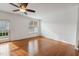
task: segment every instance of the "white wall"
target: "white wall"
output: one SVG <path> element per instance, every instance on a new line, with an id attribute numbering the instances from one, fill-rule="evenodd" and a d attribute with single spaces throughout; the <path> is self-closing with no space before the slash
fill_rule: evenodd
<path id="1" fill-rule="evenodd" d="M 16 40 L 30 37 L 37 36 L 38 36 L 39 33 L 38 32 L 32 35 L 33 34 L 29 34 L 28 24 L 31 20 L 35 20 L 37 19 L 30 18 L 26 16 L 26 17 L 19 15 L 9 13 L 0 11 L 0 20 L 6 20 L 10 22 L 10 40 Z"/>
<path id="2" fill-rule="evenodd" d="M 62 10 L 58 12 L 58 11 L 52 14 L 52 18 L 51 16 L 50 19 L 43 19 L 45 20 L 40 22 L 42 22 L 42 35 L 47 37 L 53 39 L 66 42 L 71 44 L 76 45 L 76 33 L 77 19 L 77 6 L 75 6 L 70 8 L 64 9 Z"/>

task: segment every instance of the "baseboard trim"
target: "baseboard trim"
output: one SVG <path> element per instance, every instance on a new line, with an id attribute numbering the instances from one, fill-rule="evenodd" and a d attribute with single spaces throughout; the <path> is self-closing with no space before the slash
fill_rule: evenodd
<path id="1" fill-rule="evenodd" d="M 12 40 L 4 42 L 1 42 L 0 44 L 11 42 L 19 41 L 24 40 L 26 40 L 34 38 L 43 37 L 41 36 L 36 36 L 32 37 L 26 38 L 16 40 Z"/>
<path id="2" fill-rule="evenodd" d="M 46 36 L 42 36 L 44 35 L 40 36 L 42 35 L 38 36 L 26 38 L 21 39 L 17 40 L 13 40 L 0 43 L 1 44 L 11 42 L 19 41 L 23 40 L 27 40 L 30 39 L 31 41 L 31 39 L 40 37 L 49 39 L 54 40 L 56 39 L 52 39 Z M 78 47 L 76 47 L 72 44 L 68 42 L 61 40 L 55 40 L 58 41 L 71 45 L 74 46 L 75 49 L 78 50 L 79 50 Z"/>
<path id="3" fill-rule="evenodd" d="M 54 39 L 47 36 L 42 35 L 42 37 L 49 39 L 58 41 L 68 44 L 73 46 L 74 48 L 75 49 L 79 51 L 79 48 L 75 45 L 63 40 Z"/>
<path id="4" fill-rule="evenodd" d="M 74 49 L 79 50 L 78 47 L 77 47 L 74 45 L 68 42 L 63 40 L 53 39 L 46 36 L 42 35 L 42 37 L 53 40 L 59 41 L 70 45 L 74 46 Z"/>

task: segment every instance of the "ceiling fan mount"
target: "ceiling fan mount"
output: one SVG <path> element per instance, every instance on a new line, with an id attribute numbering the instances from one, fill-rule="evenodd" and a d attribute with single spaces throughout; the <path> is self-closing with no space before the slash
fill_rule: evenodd
<path id="1" fill-rule="evenodd" d="M 29 9 L 27 8 L 28 4 L 29 3 L 19 3 L 19 6 L 13 3 L 8 3 L 11 5 L 18 8 L 18 9 L 12 11 L 14 12 L 18 12 L 19 11 L 25 13 L 23 14 L 27 14 L 27 12 L 30 12 L 35 13 L 35 10 Z"/>

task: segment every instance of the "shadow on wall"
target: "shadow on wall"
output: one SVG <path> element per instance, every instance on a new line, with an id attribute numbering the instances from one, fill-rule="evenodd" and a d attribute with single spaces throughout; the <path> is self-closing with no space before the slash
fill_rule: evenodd
<path id="1" fill-rule="evenodd" d="M 48 32 L 44 32 L 43 30 L 42 35 L 42 36 L 49 37 L 47 38 L 58 40 L 56 39 L 60 39 L 59 38 L 57 34 L 53 32 L 54 33 L 50 32 L 52 33 Z M 51 34 L 52 34 L 52 35 L 51 36 Z"/>

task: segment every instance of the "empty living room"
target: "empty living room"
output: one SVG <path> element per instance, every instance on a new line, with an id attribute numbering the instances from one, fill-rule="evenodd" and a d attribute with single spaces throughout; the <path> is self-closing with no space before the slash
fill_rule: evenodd
<path id="1" fill-rule="evenodd" d="M 79 3 L 0 3 L 0 56 L 79 56 Z"/>

